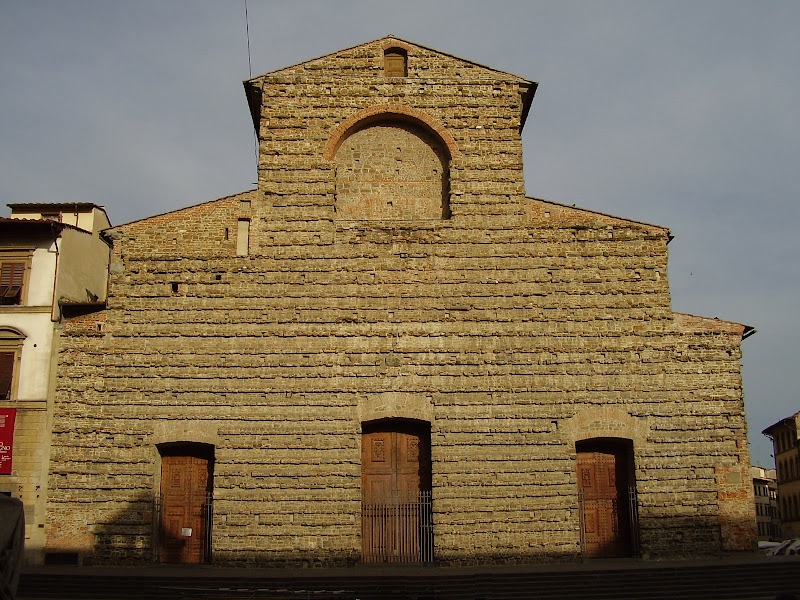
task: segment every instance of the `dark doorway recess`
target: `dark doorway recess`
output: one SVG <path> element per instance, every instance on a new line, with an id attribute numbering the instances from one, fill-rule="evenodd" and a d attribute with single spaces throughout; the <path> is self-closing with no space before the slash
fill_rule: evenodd
<path id="1" fill-rule="evenodd" d="M 362 561 L 369 562 L 431 563 L 433 558 L 430 434 L 430 424 L 424 421 L 392 419 L 365 423 L 362 428 Z"/>
<path id="2" fill-rule="evenodd" d="M 616 438 L 595 438 L 576 443 L 582 554 L 587 558 L 629 557 L 638 555 L 638 516 L 633 458 L 633 446 L 631 440 Z"/>
<path id="3" fill-rule="evenodd" d="M 156 544 L 160 562 L 167 563 L 200 564 L 209 561 L 211 556 L 211 535 L 214 447 L 208 444 L 186 443 L 160 444 L 158 448 L 161 455 L 161 484 L 160 495 L 156 500 L 158 530 Z"/>

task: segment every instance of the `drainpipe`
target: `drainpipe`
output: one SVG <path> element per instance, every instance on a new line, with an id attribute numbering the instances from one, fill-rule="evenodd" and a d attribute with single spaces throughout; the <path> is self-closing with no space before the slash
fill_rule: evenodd
<path id="1" fill-rule="evenodd" d="M 51 305 L 51 322 L 56 322 L 61 319 L 55 319 L 56 301 L 56 290 L 58 279 L 58 271 L 60 252 L 58 245 L 58 240 L 59 234 L 57 233 L 55 224 L 51 222 L 50 226 L 56 251 L 56 257 Z"/>

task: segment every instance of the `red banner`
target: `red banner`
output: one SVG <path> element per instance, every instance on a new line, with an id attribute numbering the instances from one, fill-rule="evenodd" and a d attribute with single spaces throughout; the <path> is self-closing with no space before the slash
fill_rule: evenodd
<path id="1" fill-rule="evenodd" d="M 11 474 L 12 468 L 12 459 L 13 439 L 16 410 L 15 408 L 2 408 L 0 411 L 0 474 Z"/>

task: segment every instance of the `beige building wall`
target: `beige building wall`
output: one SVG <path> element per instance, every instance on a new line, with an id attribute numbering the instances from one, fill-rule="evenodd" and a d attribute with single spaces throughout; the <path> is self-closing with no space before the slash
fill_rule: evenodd
<path id="1" fill-rule="evenodd" d="M 0 245 L 0 261 L 9 260 L 15 262 L 27 255 L 22 305 L 0 305 L 0 348 L 4 351 L 17 351 L 10 400 L 0 401 L 0 408 L 16 409 L 12 454 L 12 473 L 0 476 L 0 491 L 23 501 L 25 515 L 25 540 L 26 562 L 36 564 L 41 562 L 45 538 L 43 526 L 45 520 L 48 460 L 49 456 L 49 430 L 51 387 L 55 386 L 54 377 L 53 352 L 55 341 L 51 311 L 56 265 L 56 250 L 52 238 L 37 236 L 21 239 L 5 236 Z"/>
<path id="2" fill-rule="evenodd" d="M 111 250 L 108 244 L 98 236 L 81 231 L 67 229 L 62 232 L 60 240 L 59 266 L 55 292 L 56 304 L 91 304 L 105 301 L 108 283 L 108 269 L 104 267 L 108 262 Z M 98 269 L 98 261 L 102 268 Z"/>
<path id="3" fill-rule="evenodd" d="M 776 466 L 777 484 L 777 493 L 781 518 L 781 530 L 783 539 L 788 539 L 800 536 L 800 438 L 798 434 L 798 423 L 800 423 L 800 413 L 796 413 L 764 429 L 764 433 L 772 439 Z"/>
<path id="4" fill-rule="evenodd" d="M 152 558 L 153 500 L 160 490 L 160 447 L 171 442 L 201 442 L 214 446 L 213 561 L 220 564 L 355 565 L 361 553 L 361 434 L 363 422 L 384 418 L 412 418 L 430 422 L 436 560 L 441 564 L 528 562 L 578 557 L 581 551 L 576 444 L 588 439 L 623 439 L 632 446 L 632 472 L 638 491 L 639 543 L 644 556 L 689 555 L 754 548 L 755 528 L 740 367 L 743 325 L 671 312 L 667 273 L 668 229 L 524 196 L 520 131 L 536 85 L 518 77 L 388 37 L 257 78 L 245 84 L 260 139 L 259 189 L 116 227 L 108 311 L 69 322 L 62 347 L 51 475 L 48 545 L 102 562 L 145 562 Z M 382 52 L 398 44 L 406 50 L 408 77 L 385 77 Z"/>
<path id="5" fill-rule="evenodd" d="M 757 466 L 751 466 L 750 473 L 753 481 L 757 532 L 759 541 L 781 541 L 780 516 L 777 496 L 776 469 L 767 469 Z"/>

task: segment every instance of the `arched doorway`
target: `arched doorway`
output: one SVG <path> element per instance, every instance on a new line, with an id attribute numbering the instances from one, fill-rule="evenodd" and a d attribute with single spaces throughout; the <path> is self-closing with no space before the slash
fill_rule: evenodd
<path id="1" fill-rule="evenodd" d="M 363 424 L 362 431 L 362 562 L 384 562 L 427 563 L 433 561 L 430 435 L 430 423 L 408 419 L 387 419 Z"/>
<path id="2" fill-rule="evenodd" d="M 596 438 L 577 442 L 576 447 L 582 554 L 587 558 L 631 557 L 638 554 L 638 513 L 636 499 L 632 441 L 616 438 Z"/>
<path id="3" fill-rule="evenodd" d="M 197 564 L 210 561 L 211 552 L 211 535 L 214 447 L 209 444 L 183 442 L 158 445 L 161 458 L 161 483 L 157 514 L 158 532 L 156 544 L 160 562 L 169 563 Z"/>

